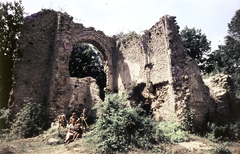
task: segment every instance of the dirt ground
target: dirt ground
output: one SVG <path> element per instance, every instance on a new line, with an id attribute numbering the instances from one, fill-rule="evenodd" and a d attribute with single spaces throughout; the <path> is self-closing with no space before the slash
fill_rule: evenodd
<path id="1" fill-rule="evenodd" d="M 85 137 L 80 138 L 76 141 L 65 145 L 63 142 L 64 141 L 63 136 L 59 136 L 59 133 L 55 130 L 51 130 L 45 133 L 33 138 L 15 140 L 11 141 L 5 142 L 0 143 L 0 154 L 93 154 L 97 153 L 95 146 L 87 142 Z M 154 150 L 148 151 L 143 151 L 139 149 L 134 149 L 127 153 L 132 154 L 151 154 L 155 153 L 178 154 L 211 154 L 213 148 L 223 143 L 214 143 L 210 141 L 205 138 L 202 138 L 198 136 L 190 135 L 190 141 L 186 142 L 171 144 L 164 144 L 154 145 Z M 228 142 L 226 147 L 234 154 L 240 154 L 240 143 Z M 49 139 L 54 139 L 52 138 L 59 139 L 58 143 L 53 144 L 49 144 Z M 91 132 L 86 132 L 89 133 Z"/>

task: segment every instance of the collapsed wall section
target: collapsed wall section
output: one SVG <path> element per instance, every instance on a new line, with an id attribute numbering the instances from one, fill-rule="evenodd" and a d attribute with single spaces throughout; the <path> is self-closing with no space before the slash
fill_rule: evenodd
<path id="1" fill-rule="evenodd" d="M 118 88 L 120 93 L 125 93 L 135 97 L 138 102 L 143 104 L 143 106 L 152 106 L 148 109 L 152 111 L 152 115 L 156 121 L 176 119 L 181 121 L 186 120 L 186 116 L 188 112 L 193 111 L 196 124 L 200 126 L 205 123 L 208 118 L 212 118 L 214 115 L 214 102 L 210 97 L 208 88 L 203 83 L 200 71 L 195 61 L 184 52 L 184 50 L 179 33 L 179 27 L 176 23 L 175 17 L 167 15 L 165 15 L 154 25 L 149 30 L 145 30 L 143 36 L 132 37 L 132 35 L 119 43 L 118 62 Z"/>
<path id="2" fill-rule="evenodd" d="M 119 93 L 125 93 L 130 95 L 137 103 L 141 103 L 143 107 L 148 110 L 152 110 L 153 115 L 155 120 L 159 121 L 163 119 L 170 119 L 175 117 L 175 104 L 174 93 L 172 83 L 172 79 L 170 54 L 171 50 L 169 48 L 168 31 L 166 31 L 167 27 L 165 20 L 165 18 L 161 18 L 151 29 L 145 30 L 143 35 L 139 36 L 139 35 L 133 33 L 129 33 L 127 38 L 123 40 L 118 43 L 119 47 L 118 58 L 118 87 Z"/>

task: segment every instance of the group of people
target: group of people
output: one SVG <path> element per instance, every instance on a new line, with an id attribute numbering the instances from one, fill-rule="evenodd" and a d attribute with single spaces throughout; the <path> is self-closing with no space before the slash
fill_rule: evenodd
<path id="1" fill-rule="evenodd" d="M 66 117 L 67 116 L 63 115 L 59 116 L 58 122 L 59 124 L 59 128 L 67 128 L 67 132 L 66 137 L 64 143 L 69 143 L 70 141 L 74 141 L 80 136 L 84 133 L 85 133 L 87 128 L 88 128 L 88 125 L 86 121 L 87 119 L 87 110 L 88 109 L 84 108 L 82 113 L 78 119 L 75 112 L 72 113 L 72 115 L 69 120 L 69 124 Z"/>

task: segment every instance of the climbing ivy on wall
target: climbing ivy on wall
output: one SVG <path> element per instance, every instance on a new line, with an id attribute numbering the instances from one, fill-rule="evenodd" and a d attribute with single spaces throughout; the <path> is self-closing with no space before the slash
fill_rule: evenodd
<path id="1" fill-rule="evenodd" d="M 20 30 L 21 26 L 23 23 L 23 19 L 24 9 L 22 5 L 22 2 L 20 0 L 19 2 L 15 1 L 16 2 L 8 2 L 4 3 L 0 2 L 0 108 L 7 106 L 9 94 L 10 89 L 11 91 L 12 81 L 12 71 L 14 59 L 17 57 L 17 48 L 18 44 L 17 41 L 20 35 Z"/>

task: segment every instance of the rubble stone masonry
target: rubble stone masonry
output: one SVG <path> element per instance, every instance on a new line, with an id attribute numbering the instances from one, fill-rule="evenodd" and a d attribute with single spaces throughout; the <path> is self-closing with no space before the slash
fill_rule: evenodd
<path id="1" fill-rule="evenodd" d="M 57 12 L 50 10 L 44 10 L 37 13 L 33 19 L 26 19 L 22 32 L 19 49 L 22 55 L 16 62 L 13 70 L 14 78 L 13 90 L 11 96 L 11 100 L 9 104 L 14 111 L 18 110 L 24 105 L 23 100 L 27 97 L 33 98 L 34 102 L 42 102 L 46 104 L 48 113 L 50 119 L 55 119 L 57 115 L 71 112 L 73 108 L 79 107 L 80 108 L 86 107 L 90 108 L 96 103 L 100 101 L 98 91 L 98 87 L 94 84 L 95 80 L 90 78 L 78 79 L 70 77 L 68 68 L 70 56 L 74 45 L 81 42 L 90 43 L 94 45 L 102 53 L 107 79 L 107 84 L 106 89 L 123 94 L 133 95 L 135 88 L 141 87 L 138 93 L 141 98 L 141 103 L 149 105 L 152 111 L 153 116 L 156 121 L 175 119 L 184 120 L 186 113 L 189 109 L 194 110 L 197 123 L 203 124 L 208 116 L 214 113 L 214 102 L 210 97 L 208 88 L 203 83 L 199 68 L 192 58 L 184 53 L 183 47 L 176 22 L 175 17 L 167 15 L 163 16 L 159 21 L 148 30 L 145 30 L 143 35 L 138 35 L 133 33 L 126 38 L 121 40 L 116 36 L 108 37 L 101 31 L 96 30 L 92 27 L 87 28 L 80 24 L 72 22 L 72 17 L 65 13 Z"/>

